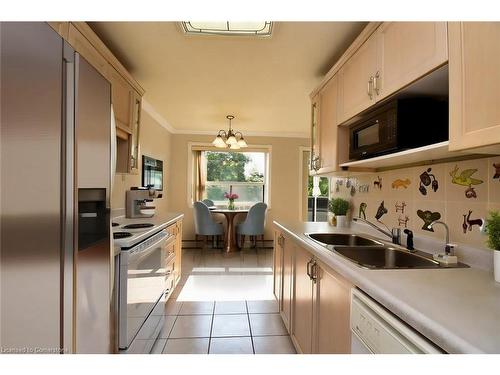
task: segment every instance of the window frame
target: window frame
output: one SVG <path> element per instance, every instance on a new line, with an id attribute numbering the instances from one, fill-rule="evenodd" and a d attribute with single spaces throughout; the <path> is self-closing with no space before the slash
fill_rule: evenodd
<path id="1" fill-rule="evenodd" d="M 187 196 L 187 201 L 188 207 L 193 207 L 194 199 L 194 192 L 195 170 L 194 155 L 196 151 L 204 151 L 223 152 L 225 151 L 215 147 L 210 143 L 200 142 L 188 142 L 188 156 L 187 175 L 188 179 L 187 188 L 188 189 Z M 231 152 L 239 152 L 243 153 L 250 152 L 262 152 L 267 153 L 266 161 L 265 186 L 264 201 L 267 205 L 269 211 L 271 208 L 271 201 L 272 196 L 271 192 L 272 186 L 271 187 L 272 164 L 272 145 L 249 145 L 249 147 L 242 150 L 231 150 Z"/>

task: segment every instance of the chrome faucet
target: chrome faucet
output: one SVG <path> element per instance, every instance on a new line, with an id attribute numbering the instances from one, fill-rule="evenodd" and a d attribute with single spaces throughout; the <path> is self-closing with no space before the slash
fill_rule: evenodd
<path id="1" fill-rule="evenodd" d="M 450 243 L 449 229 L 448 225 L 444 222 L 439 220 L 436 220 L 432 222 L 427 226 L 430 230 L 436 224 L 440 224 L 444 226 L 445 228 L 446 235 L 445 240 L 445 251 L 446 255 L 454 255 L 454 245 Z"/>
<path id="2" fill-rule="evenodd" d="M 353 221 L 359 221 L 369 225 L 383 234 L 391 238 L 392 242 L 393 243 L 399 245 L 401 244 L 401 229 L 399 228 L 392 228 L 391 232 L 390 230 L 385 230 L 381 228 L 375 224 L 365 219 L 359 218 L 353 218 Z"/>

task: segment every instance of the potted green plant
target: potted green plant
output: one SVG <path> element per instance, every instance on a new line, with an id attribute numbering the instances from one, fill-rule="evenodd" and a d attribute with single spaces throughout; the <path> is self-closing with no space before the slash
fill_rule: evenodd
<path id="1" fill-rule="evenodd" d="M 336 219 L 337 227 L 348 227 L 347 213 L 349 209 L 350 205 L 348 201 L 342 198 L 334 198 L 329 201 L 329 211 L 334 214 Z"/>
<path id="2" fill-rule="evenodd" d="M 494 277 L 496 282 L 500 282 L 500 213 L 497 211 L 491 211 L 488 218 L 486 220 L 486 230 L 488 235 L 487 246 L 493 250 L 494 256 Z"/>

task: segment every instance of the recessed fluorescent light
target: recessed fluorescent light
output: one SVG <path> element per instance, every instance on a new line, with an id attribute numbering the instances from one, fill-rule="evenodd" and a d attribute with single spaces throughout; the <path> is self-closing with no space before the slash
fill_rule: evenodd
<path id="1" fill-rule="evenodd" d="M 221 21 L 217 22 L 211 21 L 204 22 L 200 21 L 183 21 L 181 24 L 183 29 L 186 34 L 197 34 L 226 35 L 249 36 L 270 36 L 272 31 L 272 22 L 268 21 L 256 22 L 243 22 Z"/>

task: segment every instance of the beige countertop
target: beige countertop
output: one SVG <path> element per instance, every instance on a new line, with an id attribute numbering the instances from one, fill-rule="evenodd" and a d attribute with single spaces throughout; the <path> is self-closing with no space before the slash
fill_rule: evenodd
<path id="1" fill-rule="evenodd" d="M 281 229 L 303 247 L 307 249 L 320 260 L 345 277 L 423 335 L 449 353 L 500 353 L 500 284 L 494 281 L 492 273 L 476 268 L 438 269 L 376 270 L 364 269 L 307 238 L 303 233 L 320 232 L 333 232 L 358 233 L 352 229 L 338 229 L 325 223 L 317 223 L 288 220 L 273 221 L 277 227 Z"/>

